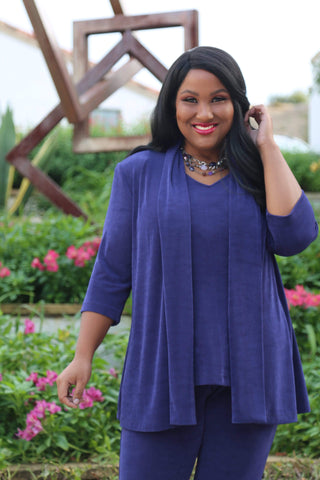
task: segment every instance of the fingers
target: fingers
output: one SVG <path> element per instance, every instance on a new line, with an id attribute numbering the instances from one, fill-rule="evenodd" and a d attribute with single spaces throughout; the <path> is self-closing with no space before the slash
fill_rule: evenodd
<path id="1" fill-rule="evenodd" d="M 64 379 L 62 373 L 57 379 L 56 381 L 58 394 L 59 401 L 67 406 L 72 408 L 76 408 L 76 404 L 74 404 L 72 395 L 71 394 L 70 390 L 72 386 L 66 379 Z"/>
<path id="2" fill-rule="evenodd" d="M 56 384 L 57 382 L 58 397 L 60 402 L 71 408 L 77 408 L 82 398 L 83 391 L 85 387 L 85 383 L 81 382 L 75 382 L 75 388 L 73 388 L 73 384 L 69 382 L 67 378 L 64 377 L 62 373 L 57 379 Z"/>
<path id="3" fill-rule="evenodd" d="M 82 398 L 84 387 L 85 389 L 85 384 L 77 384 L 72 395 L 72 400 L 73 404 L 78 405 L 79 405 L 80 402 Z"/>
<path id="4" fill-rule="evenodd" d="M 252 106 L 246 113 L 244 118 L 246 125 L 252 129 L 257 129 L 259 126 L 263 118 L 263 116 L 266 112 L 266 109 L 264 105 L 255 105 L 257 106 Z M 253 118 L 254 122 L 251 121 Z"/>
<path id="5" fill-rule="evenodd" d="M 60 402 L 71 408 L 77 408 L 82 398 L 83 392 L 91 376 L 91 362 L 87 360 L 74 360 L 69 365 L 58 377 L 56 381 L 57 385 L 58 397 Z"/>

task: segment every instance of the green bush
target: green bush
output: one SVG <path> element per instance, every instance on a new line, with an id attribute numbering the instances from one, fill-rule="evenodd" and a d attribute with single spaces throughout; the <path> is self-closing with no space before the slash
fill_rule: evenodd
<path id="1" fill-rule="evenodd" d="M 121 369 L 127 342 L 127 334 L 108 335 L 95 355 L 91 380 L 86 390 L 87 400 L 83 402 L 82 407 L 76 410 L 64 408 L 57 404 L 57 394 L 55 384 L 56 374 L 61 372 L 72 359 L 76 340 L 75 330 L 72 326 L 53 334 L 43 333 L 41 323 L 38 331 L 34 331 L 34 325 L 31 319 L 25 319 L 25 326 L 21 319 L 15 319 L 0 314 L 0 363 L 1 367 L 0 386 L 0 468 L 7 464 L 24 463 L 44 463 L 54 459 L 63 462 L 84 460 L 96 456 L 106 456 L 111 452 L 118 455 L 120 437 L 119 426 L 116 416 L 120 377 L 118 373 Z M 91 401 L 89 396 L 90 386 L 95 400 Z M 41 416 L 41 407 L 47 405 Z"/>
<path id="2" fill-rule="evenodd" d="M 111 164 L 116 164 L 127 155 L 127 151 L 113 152 L 104 152 L 84 153 L 78 154 L 73 152 L 73 128 L 70 126 L 58 126 L 55 130 L 55 141 L 51 153 L 51 158 L 46 169 L 48 175 L 62 187 L 65 181 L 73 175 L 74 168 L 81 167 L 89 171 L 101 173 Z M 134 127 L 130 131 L 123 128 L 115 132 L 112 130 L 106 132 L 96 127 L 92 128 L 90 133 L 92 137 L 102 136 L 109 136 L 115 134 L 119 136 L 138 134 L 144 134 L 148 131 L 145 123 Z M 30 153 L 30 159 L 33 159 L 36 154 L 45 140 L 44 140 Z M 17 187 L 21 181 L 21 176 L 16 172 L 14 187 Z M 22 139 L 24 135 L 20 133 L 19 138 Z"/>
<path id="3" fill-rule="evenodd" d="M 298 181 L 302 189 L 307 192 L 320 192 L 320 158 L 319 154 L 313 153 L 295 153 L 283 152 L 284 157 L 292 170 Z"/>
<path id="4" fill-rule="evenodd" d="M 279 426 L 277 432 L 272 448 L 272 452 L 279 452 L 291 455 L 294 454 L 312 457 L 320 457 L 320 406 L 319 402 L 320 382 L 320 325 L 319 321 L 320 305 L 320 295 L 310 292 L 301 285 L 286 293 L 290 309 L 290 314 L 295 331 L 300 351 L 308 390 L 311 409 L 311 413 L 300 415 L 297 423 L 288 424 Z"/>
<path id="5" fill-rule="evenodd" d="M 319 442 L 320 434 L 320 407 L 319 403 L 320 381 L 320 349 L 318 344 L 318 352 L 313 361 L 304 361 L 303 366 L 308 390 L 311 409 L 311 413 L 300 415 L 297 423 L 285 424 L 278 427 L 272 448 L 273 453 L 281 452 L 282 454 L 303 456 L 307 456 L 313 458 L 319 458 L 320 454 L 320 446 Z"/>
<path id="6" fill-rule="evenodd" d="M 320 289 L 320 238 L 317 238 L 305 251 L 293 257 L 277 257 L 277 260 L 284 285 L 288 288 L 293 288 L 297 285 L 301 285 L 302 284 L 311 289 Z"/>

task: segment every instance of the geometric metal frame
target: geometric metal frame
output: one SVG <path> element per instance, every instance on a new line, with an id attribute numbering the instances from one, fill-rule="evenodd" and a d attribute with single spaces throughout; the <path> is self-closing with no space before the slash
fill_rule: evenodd
<path id="1" fill-rule="evenodd" d="M 74 126 L 74 150 L 77 152 L 92 151 L 129 150 L 137 145 L 149 141 L 145 136 L 90 138 L 88 134 L 88 116 L 93 109 L 136 74 L 141 68 L 146 67 L 162 82 L 167 70 L 133 35 L 131 31 L 147 29 L 183 26 L 185 31 L 185 50 L 198 46 L 198 12 L 193 10 L 189 11 L 131 16 L 125 16 L 119 0 L 110 0 L 115 16 L 109 19 L 104 19 L 74 22 L 74 30 L 75 80 L 70 77 L 61 51 L 46 21 L 37 4 L 37 0 L 23 0 L 23 1 L 61 102 L 6 155 L 6 160 L 13 165 L 22 176 L 28 178 L 33 185 L 54 204 L 66 213 L 87 218 L 86 214 L 71 200 L 55 182 L 37 167 L 30 162 L 28 155 L 52 130 L 65 116 Z M 89 68 L 87 39 L 89 35 L 110 32 L 122 32 L 122 40 L 95 65 Z M 114 71 L 113 67 L 124 54 L 129 54 L 130 58 L 126 64 Z"/>

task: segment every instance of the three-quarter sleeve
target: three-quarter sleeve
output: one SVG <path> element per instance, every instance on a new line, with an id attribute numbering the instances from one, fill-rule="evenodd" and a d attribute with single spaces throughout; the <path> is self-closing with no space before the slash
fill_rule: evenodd
<path id="1" fill-rule="evenodd" d="M 107 212 L 103 232 L 102 239 L 84 300 L 81 311 L 92 311 L 107 316 L 113 320 L 114 324 L 119 323 L 124 305 L 130 293 L 131 287 L 132 221 L 132 196 L 129 184 L 121 164 L 116 167 L 113 181 L 111 195 Z"/>
<path id="2" fill-rule="evenodd" d="M 312 207 L 303 190 L 302 194 L 290 213 L 285 216 L 272 215 L 267 210 L 266 217 L 268 231 L 267 240 L 267 245 L 269 250 L 278 255 L 285 256 L 289 256 L 297 254 L 304 250 L 308 245 L 314 241 L 318 234 L 318 225 L 316 221 Z"/>

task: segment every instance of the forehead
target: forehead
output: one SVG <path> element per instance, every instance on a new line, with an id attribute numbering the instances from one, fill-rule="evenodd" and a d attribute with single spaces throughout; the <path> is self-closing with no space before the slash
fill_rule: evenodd
<path id="1" fill-rule="evenodd" d="M 205 70 L 199 69 L 191 69 L 186 76 L 179 88 L 178 93 L 188 90 L 196 91 L 200 93 L 204 91 L 213 91 L 226 88 L 222 83 L 218 77 L 212 73 Z"/>

